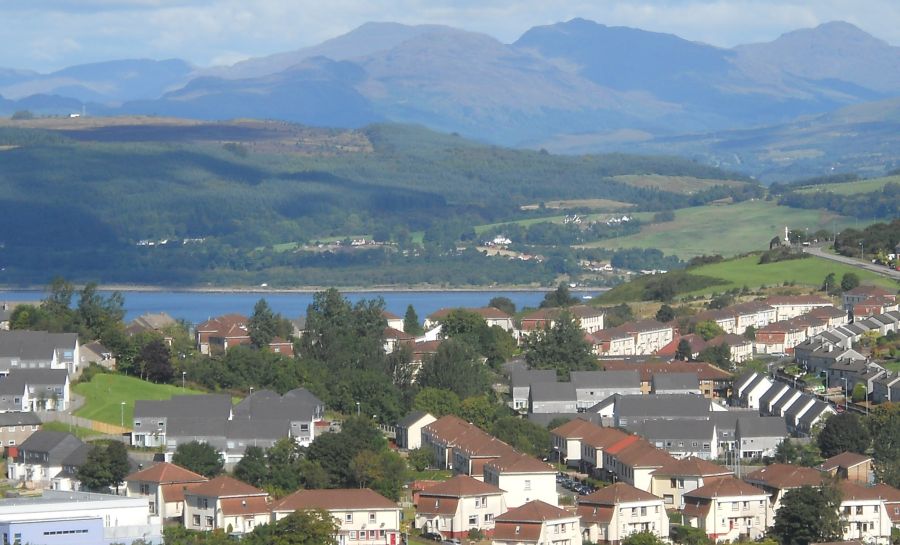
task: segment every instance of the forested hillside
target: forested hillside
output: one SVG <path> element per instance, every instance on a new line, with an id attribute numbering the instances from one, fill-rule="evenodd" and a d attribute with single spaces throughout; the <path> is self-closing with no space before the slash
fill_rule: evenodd
<path id="1" fill-rule="evenodd" d="M 319 240 L 359 237 L 378 238 L 406 257 L 427 250 L 440 232 L 445 251 L 477 225 L 520 220 L 547 214 L 542 209 L 522 211 L 522 205 L 556 199 L 605 199 L 632 204 L 635 211 L 677 208 L 742 193 L 748 184 L 706 187 L 692 194 L 631 185 L 612 177 L 631 174 L 652 174 L 734 181 L 735 176 L 681 159 L 622 155 L 558 156 L 539 151 L 509 150 L 409 126 L 377 125 L 358 131 L 321 130 L 276 123 L 192 124 L 186 127 L 145 119 L 130 125 L 34 128 L 4 127 L 0 133 L 0 234 L 2 264 L 7 281 L 21 282 L 53 265 L 71 270 L 58 271 L 76 279 L 82 270 L 100 268 L 98 260 L 119 265 L 103 275 L 127 282 L 134 267 L 153 269 L 169 261 L 158 254 L 159 241 L 169 241 L 167 252 L 175 256 L 169 266 L 193 263 L 191 282 L 205 280 L 202 269 L 246 271 L 259 268 L 260 259 L 248 255 L 284 243 L 306 244 Z M 274 256 L 271 267 L 331 267 L 334 255 L 292 255 L 305 263 L 287 262 L 285 256 Z M 425 233 L 422 246 L 413 245 L 414 233 Z M 373 256 L 338 259 L 371 262 Z M 139 281 L 161 281 L 154 274 Z"/>

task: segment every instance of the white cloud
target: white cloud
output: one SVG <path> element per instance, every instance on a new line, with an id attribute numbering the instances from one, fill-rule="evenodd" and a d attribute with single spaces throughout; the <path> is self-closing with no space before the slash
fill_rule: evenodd
<path id="1" fill-rule="evenodd" d="M 368 21 L 395 21 L 403 23 L 437 23 L 487 33 L 505 42 L 512 42 L 530 27 L 581 17 L 609 25 L 623 25 L 676 34 L 685 38 L 727 47 L 742 43 L 771 40 L 784 32 L 833 20 L 846 20 L 889 42 L 900 45 L 900 4 L 894 0 L 565 0 L 367 0 L 179 0 L 4 0 L 0 5 L 5 31 L 0 40 L 0 66 L 48 70 L 73 64 L 126 57 L 183 58 L 201 66 L 304 47 L 344 33 Z M 36 44 L 24 49 L 20 44 Z"/>

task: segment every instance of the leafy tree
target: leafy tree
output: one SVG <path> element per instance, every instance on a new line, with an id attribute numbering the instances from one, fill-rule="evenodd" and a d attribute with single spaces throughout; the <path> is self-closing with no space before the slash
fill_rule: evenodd
<path id="1" fill-rule="evenodd" d="M 387 371 L 387 363 L 383 348 L 386 322 L 382 314 L 384 307 L 383 299 L 362 300 L 353 305 L 334 288 L 322 292 L 316 293 L 307 311 L 307 330 L 300 340 L 300 355 L 321 364 L 331 371 L 346 369 L 358 370 L 367 369 L 383 372 Z"/>
<path id="2" fill-rule="evenodd" d="M 17 110 L 12 114 L 11 119 L 14 120 L 29 120 L 34 119 L 34 115 L 31 111 L 27 110 Z"/>
<path id="3" fill-rule="evenodd" d="M 420 447 L 413 450 L 408 453 L 408 462 L 411 467 L 417 471 L 422 471 L 431 466 L 434 462 L 434 451 L 427 447 Z"/>
<path id="4" fill-rule="evenodd" d="M 717 336 L 724 334 L 724 332 L 720 326 L 711 320 L 705 320 L 697 323 L 693 328 L 693 332 L 701 336 L 705 340 L 707 341 Z"/>
<path id="5" fill-rule="evenodd" d="M 561 282 L 555 290 L 547 293 L 540 304 L 540 308 L 545 308 L 566 307 L 574 305 L 578 303 L 577 297 L 573 296 L 570 291 L 568 285 Z"/>
<path id="6" fill-rule="evenodd" d="M 321 489 L 326 488 L 329 484 L 329 476 L 320 463 L 310 460 L 304 459 L 299 462 L 298 467 L 301 482 L 304 488 L 309 489 Z"/>
<path id="7" fill-rule="evenodd" d="M 723 369 L 728 370 L 731 368 L 731 354 L 729 345 L 725 343 L 705 347 L 698 355 L 698 359 L 701 361 L 711 363 Z"/>
<path id="8" fill-rule="evenodd" d="M 127 449 L 123 442 L 117 441 L 110 441 L 106 447 L 106 455 L 114 485 L 116 489 L 116 494 L 118 494 L 120 484 L 124 481 L 125 477 L 130 473 L 130 467 Z"/>
<path id="9" fill-rule="evenodd" d="M 302 463 L 305 457 L 305 451 L 292 438 L 286 437 L 277 441 L 265 451 L 265 462 L 267 469 L 266 487 L 275 491 L 290 492 L 300 488 L 307 480 L 320 478 L 315 474 L 316 468 L 312 466 L 306 468 L 306 472 L 301 471 Z"/>
<path id="10" fill-rule="evenodd" d="M 460 410 L 460 399 L 454 392 L 443 389 L 428 387 L 424 387 L 417 393 L 413 402 L 413 408 L 416 410 L 427 412 L 436 417 L 440 417 L 449 414 L 458 414 Z"/>
<path id="11" fill-rule="evenodd" d="M 278 326 L 279 317 L 273 312 L 265 299 L 262 298 L 255 304 L 253 313 L 248 322 L 247 326 L 252 345 L 258 348 L 266 348 L 276 335 Z"/>
<path id="12" fill-rule="evenodd" d="M 492 307 L 505 312 L 510 315 L 514 315 L 516 312 L 516 306 L 514 302 L 507 297 L 499 296 L 491 299 L 488 304 L 489 307 Z"/>
<path id="13" fill-rule="evenodd" d="M 86 489 L 94 491 L 102 491 L 117 483 L 113 475 L 111 466 L 106 447 L 100 444 L 95 444 L 89 451 L 85 463 L 80 466 L 77 471 L 77 478 Z"/>
<path id="14" fill-rule="evenodd" d="M 675 359 L 680 360 L 687 361 L 691 360 L 693 355 L 693 351 L 690 343 L 687 339 L 680 339 L 676 349 Z"/>
<path id="15" fill-rule="evenodd" d="M 403 327 L 403 331 L 411 335 L 419 335 L 424 331 L 423 327 L 419 320 L 418 316 L 412 304 L 409 304 L 404 315 Z"/>
<path id="16" fill-rule="evenodd" d="M 854 403 L 864 402 L 867 398 L 867 390 L 865 385 L 861 383 L 857 383 L 853 389 L 851 398 Z"/>
<path id="17" fill-rule="evenodd" d="M 150 381 L 158 383 L 167 383 L 171 381 L 174 376 L 174 370 L 171 362 L 169 349 L 164 340 L 160 338 L 156 338 L 147 344 L 142 348 L 138 357 L 138 363 L 143 372 L 144 376 Z"/>
<path id="18" fill-rule="evenodd" d="M 387 449 L 387 442 L 379 431 L 375 428 L 371 419 L 366 417 L 350 417 L 344 423 L 341 432 L 324 434 L 317 436 L 308 448 L 307 457 L 310 461 L 318 462 L 325 471 L 329 478 L 329 486 L 352 487 L 356 483 L 351 467 L 351 463 L 359 452 L 368 450 L 379 453 Z"/>
<path id="19" fill-rule="evenodd" d="M 570 371 L 587 370 L 596 369 L 596 359 L 591 350 L 591 345 L 585 340 L 583 332 L 577 320 L 566 312 L 562 312 L 555 319 L 552 327 L 533 332 L 525 339 L 526 361 L 532 369 L 555 369 L 560 378 L 567 379 Z"/>
<path id="20" fill-rule="evenodd" d="M 508 416 L 499 419 L 495 422 L 490 433 L 497 438 L 504 441 L 520 451 L 536 456 L 546 454 L 550 444 L 550 435 L 547 429 L 528 420 L 513 416 Z"/>
<path id="21" fill-rule="evenodd" d="M 873 442 L 873 453 L 876 475 L 879 481 L 895 487 L 900 486 L 900 404 L 894 403 L 883 403 L 871 411 L 868 424 L 871 431 Z"/>
<path id="22" fill-rule="evenodd" d="M 354 480 L 360 488 L 367 488 L 372 487 L 373 483 L 383 478 L 381 462 L 379 454 L 369 450 L 362 450 L 351 460 L 350 467 Z"/>
<path id="23" fill-rule="evenodd" d="M 642 531 L 631 534 L 623 540 L 621 542 L 622 545 L 663 545 L 664 543 L 657 535 L 649 531 Z"/>
<path id="24" fill-rule="evenodd" d="M 236 465 L 234 469 L 234 477 L 256 487 L 262 487 L 267 483 L 269 472 L 265 452 L 261 447 L 251 445 L 246 448 L 243 457 Z"/>
<path id="25" fill-rule="evenodd" d="M 846 412 L 829 417 L 818 437 L 818 443 L 822 456 L 828 458 L 843 452 L 864 453 L 869 446 L 871 437 L 868 429 L 856 413 Z"/>
<path id="26" fill-rule="evenodd" d="M 709 538 L 704 530 L 685 525 L 679 525 L 672 528 L 672 535 L 674 542 L 683 545 L 712 545 L 713 541 Z"/>
<path id="27" fill-rule="evenodd" d="M 470 397 L 487 392 L 490 386 L 484 366 L 478 361 L 476 353 L 468 343 L 454 338 L 450 338 L 441 343 L 435 355 L 426 358 L 418 377 L 419 384 L 423 387 L 430 387 L 452 391 L 460 398 Z"/>
<path id="28" fill-rule="evenodd" d="M 665 323 L 669 322 L 675 319 L 676 313 L 674 309 L 670 306 L 666 304 L 663 304 L 656 313 L 655 317 L 657 321 Z"/>
<path id="29" fill-rule="evenodd" d="M 822 288 L 821 286 L 820 290 L 828 293 L 832 293 L 837 287 L 837 283 L 835 273 L 831 272 L 826 275 L 823 281 Z"/>
<path id="30" fill-rule="evenodd" d="M 832 542 L 840 540 L 842 535 L 841 521 L 838 512 L 840 504 L 840 493 L 834 484 L 827 484 L 820 489 L 807 486 L 789 490 L 784 494 L 780 508 L 775 516 L 772 532 L 782 545 L 806 545 L 817 542 Z"/>
<path id="31" fill-rule="evenodd" d="M 859 276 L 855 273 L 851 272 L 847 272 L 842 276 L 840 284 L 842 291 L 849 291 L 859 286 L 860 282 Z"/>
<path id="32" fill-rule="evenodd" d="M 212 446 L 207 443 L 203 443 L 196 441 L 179 444 L 172 458 L 172 463 L 179 465 L 189 470 L 211 478 L 216 476 L 222 472 L 224 465 L 224 461 L 218 451 Z"/>
<path id="33" fill-rule="evenodd" d="M 328 511 L 320 509 L 297 511 L 278 521 L 271 523 L 257 526 L 252 533 L 244 536 L 242 541 L 248 545 L 338 545 L 337 536 L 340 525 Z"/>
<path id="34" fill-rule="evenodd" d="M 747 326 L 743 334 L 743 338 L 750 340 L 755 340 L 756 338 L 756 327 L 751 325 L 752 326 Z"/>
<path id="35" fill-rule="evenodd" d="M 487 395 L 483 395 L 468 398 L 462 401 L 458 413 L 459 417 L 485 430 L 489 429 L 497 417 L 499 407 L 489 399 Z"/>

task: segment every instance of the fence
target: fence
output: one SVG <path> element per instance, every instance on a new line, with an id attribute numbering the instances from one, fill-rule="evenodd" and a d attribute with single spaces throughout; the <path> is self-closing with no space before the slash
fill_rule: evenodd
<path id="1" fill-rule="evenodd" d="M 43 422 L 59 422 L 67 425 L 85 428 L 95 431 L 102 434 L 120 436 L 131 431 L 130 429 L 120 426 L 92 420 L 72 415 L 64 412 L 46 411 L 39 411 L 38 414 Z"/>

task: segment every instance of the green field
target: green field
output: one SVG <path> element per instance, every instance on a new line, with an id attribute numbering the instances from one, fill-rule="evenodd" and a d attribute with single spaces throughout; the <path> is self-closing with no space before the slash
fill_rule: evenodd
<path id="1" fill-rule="evenodd" d="M 178 386 L 156 384 L 133 377 L 111 374 L 97 374 L 90 382 L 77 384 L 73 387 L 74 392 L 85 397 L 85 405 L 74 413 L 78 416 L 111 424 L 119 425 L 122 420 L 122 412 L 121 403 L 125 401 L 124 420 L 126 427 L 130 427 L 133 418 L 134 404 L 136 400 L 159 400 L 170 399 L 173 395 L 194 394 L 204 393 L 196 390 L 184 389 Z"/>
<path id="2" fill-rule="evenodd" d="M 856 225 L 854 219 L 819 210 L 805 210 L 779 206 L 773 202 L 756 200 L 730 205 L 697 207 L 675 210 L 675 221 L 646 226 L 637 234 L 591 243 L 586 247 L 621 248 L 656 248 L 667 254 L 673 254 L 685 259 L 696 256 L 718 254 L 730 256 L 768 248 L 769 241 L 775 236 L 783 236 L 785 226 L 796 230 L 841 229 Z"/>
<path id="3" fill-rule="evenodd" d="M 762 265 L 758 264 L 759 256 L 752 255 L 737 259 L 690 269 L 689 274 L 721 278 L 729 283 L 691 293 L 690 295 L 697 295 L 714 291 L 721 292 L 736 288 L 741 288 L 745 285 L 752 289 L 763 285 L 772 286 L 781 285 L 785 282 L 793 282 L 799 285 L 818 287 L 829 273 L 834 273 L 838 280 L 847 272 L 852 272 L 858 275 L 862 283 L 878 285 L 895 291 L 898 287 L 896 282 L 886 277 L 864 270 L 832 261 L 815 257 L 771 263 Z"/>
<path id="4" fill-rule="evenodd" d="M 71 433 L 80 439 L 85 440 L 103 435 L 101 433 L 84 427 L 70 425 L 62 422 L 46 422 L 42 424 L 42 429 L 46 431 L 58 431 Z"/>
<path id="5" fill-rule="evenodd" d="M 796 191 L 803 193 L 809 193 L 817 191 L 821 191 L 833 193 L 839 195 L 849 195 L 879 191 L 888 183 L 900 183 L 900 176 L 891 176 L 844 183 L 832 184 L 827 184 L 805 187 Z"/>
<path id="6" fill-rule="evenodd" d="M 687 176 L 668 176 L 652 174 L 641 174 L 637 175 L 622 175 L 613 177 L 613 179 L 636 187 L 655 188 L 676 193 L 691 194 L 717 186 L 738 186 L 746 182 L 721 179 L 703 179 Z"/>

